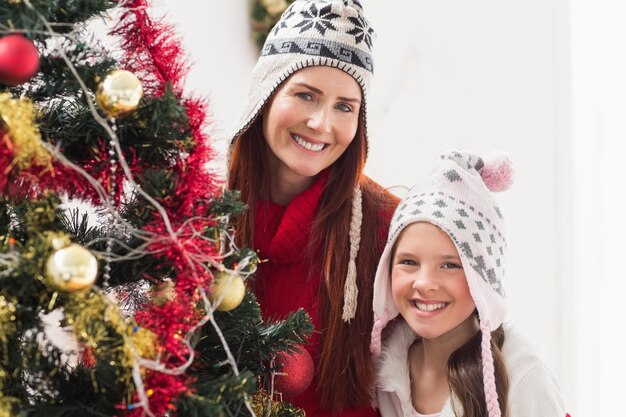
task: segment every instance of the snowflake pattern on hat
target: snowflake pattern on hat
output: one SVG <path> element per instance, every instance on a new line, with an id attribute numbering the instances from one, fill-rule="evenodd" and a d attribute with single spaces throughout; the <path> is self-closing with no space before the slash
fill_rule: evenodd
<path id="1" fill-rule="evenodd" d="M 291 21 L 292 17 L 296 14 L 293 10 L 293 2 L 283 13 L 280 20 L 277 22 L 272 30 L 273 36 L 277 35 L 281 29 L 286 28 L 288 27 L 287 22 Z"/>
<path id="2" fill-rule="evenodd" d="M 340 17 L 337 13 L 332 13 L 332 4 L 328 4 L 320 8 L 318 7 L 316 3 L 311 3 L 309 8 L 301 11 L 302 20 L 295 25 L 294 28 L 300 28 L 300 33 L 313 29 L 317 30 L 321 35 L 325 35 L 327 30 L 337 31 L 337 28 L 333 25 L 332 21 Z"/>
<path id="3" fill-rule="evenodd" d="M 373 63 L 371 55 L 375 33 L 368 21 L 362 14 L 362 6 L 354 0 L 346 0 L 341 3 L 325 0 L 301 0 L 293 3 L 287 8 L 273 29 L 261 52 L 261 56 L 266 56 L 293 53 L 330 58 L 357 65 L 373 73 Z"/>
<path id="4" fill-rule="evenodd" d="M 362 16 L 356 17 L 349 17 L 348 19 L 353 23 L 355 27 L 347 33 L 355 36 L 355 40 L 357 44 L 364 41 L 370 51 L 373 43 L 374 30 L 370 26 L 368 21 Z"/>

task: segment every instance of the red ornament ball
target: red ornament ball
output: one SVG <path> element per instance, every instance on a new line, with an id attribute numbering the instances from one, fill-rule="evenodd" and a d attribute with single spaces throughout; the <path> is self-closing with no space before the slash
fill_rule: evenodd
<path id="1" fill-rule="evenodd" d="M 11 86 L 21 84 L 29 80 L 37 71 L 39 67 L 39 53 L 32 41 L 20 34 L 14 34 L 0 38 L 0 83 Z"/>
<path id="2" fill-rule="evenodd" d="M 281 393 L 284 398 L 291 398 L 303 393 L 311 383 L 313 378 L 314 368 L 312 357 L 303 347 L 299 347 L 300 353 L 295 353 L 291 354 L 283 352 L 279 353 L 276 357 L 276 364 L 279 368 L 274 380 L 274 390 Z"/>

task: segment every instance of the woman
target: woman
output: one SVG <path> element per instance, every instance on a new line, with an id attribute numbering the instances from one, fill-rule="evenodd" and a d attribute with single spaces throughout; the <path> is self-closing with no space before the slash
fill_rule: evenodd
<path id="1" fill-rule="evenodd" d="M 315 368 L 313 383 L 303 393 L 289 400 L 306 411 L 307 416 L 357 416 L 377 415 L 372 405 L 373 373 L 368 349 L 371 320 L 372 280 L 397 199 L 362 174 L 367 152 L 366 106 L 367 92 L 373 68 L 371 54 L 373 31 L 364 17 L 362 8 L 356 0 L 311 1 L 297 0 L 284 13 L 268 37 L 252 76 L 247 111 L 234 137 L 229 172 L 229 188 L 238 190 L 250 209 L 237 221 L 238 244 L 254 247 L 265 262 L 260 263 L 254 289 L 265 317 L 279 319 L 299 308 L 305 308 L 317 330 L 305 348 L 312 356 Z"/>

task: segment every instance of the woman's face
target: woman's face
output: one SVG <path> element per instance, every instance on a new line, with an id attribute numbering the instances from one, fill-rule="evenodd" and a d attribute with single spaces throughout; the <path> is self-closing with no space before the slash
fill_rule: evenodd
<path id="1" fill-rule="evenodd" d="M 301 69 L 288 78 L 277 90 L 265 108 L 263 115 L 263 133 L 270 150 L 270 166 L 281 171 L 282 176 L 286 175 L 296 180 L 313 177 L 336 161 L 343 153 L 355 137 L 359 121 L 359 114 L 362 98 L 360 87 L 353 77 L 334 67 L 314 66 Z"/>
<path id="2" fill-rule="evenodd" d="M 392 296 L 395 304 L 402 316 L 415 333 L 426 339 L 435 339 L 445 335 L 464 325 L 475 309 L 475 304 L 471 295 L 461 261 L 455 246 L 449 236 L 437 226 L 427 222 L 417 222 L 408 226 L 400 236 L 392 262 L 391 275 Z"/>

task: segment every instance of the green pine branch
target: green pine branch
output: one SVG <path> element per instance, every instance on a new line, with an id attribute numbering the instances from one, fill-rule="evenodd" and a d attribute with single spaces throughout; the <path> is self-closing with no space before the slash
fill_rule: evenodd
<path id="1" fill-rule="evenodd" d="M 42 40 L 48 37 L 46 28 L 42 21 L 41 17 L 52 24 L 54 31 L 60 33 L 67 33 L 74 30 L 74 24 L 83 22 L 95 17 L 102 17 L 106 11 L 115 6 L 117 2 L 110 0 L 29 0 L 34 8 L 30 8 L 22 1 L 17 2 L 5 1 L 0 2 L 0 25 L 12 30 L 22 31 L 31 39 Z"/>

